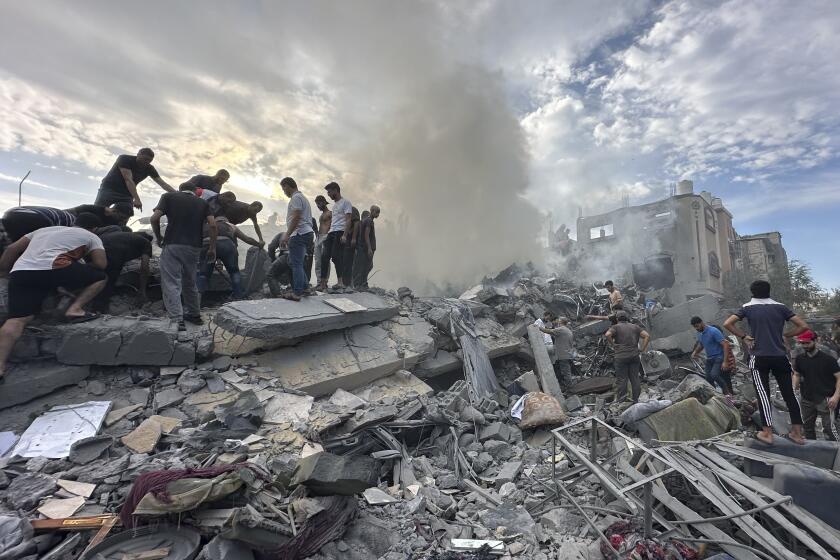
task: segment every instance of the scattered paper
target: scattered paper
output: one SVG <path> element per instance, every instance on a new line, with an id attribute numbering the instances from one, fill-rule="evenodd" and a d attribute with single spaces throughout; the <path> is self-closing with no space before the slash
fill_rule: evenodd
<path id="1" fill-rule="evenodd" d="M 27 457 L 65 458 L 69 456 L 71 446 L 74 442 L 97 435 L 112 404 L 110 401 L 92 401 L 84 403 L 71 405 L 62 405 L 54 407 L 34 420 L 21 437 L 12 454 Z"/>
<path id="2" fill-rule="evenodd" d="M 347 313 L 362 311 L 368 310 L 367 308 L 347 298 L 331 298 L 322 300 L 327 304 L 342 312 Z"/>

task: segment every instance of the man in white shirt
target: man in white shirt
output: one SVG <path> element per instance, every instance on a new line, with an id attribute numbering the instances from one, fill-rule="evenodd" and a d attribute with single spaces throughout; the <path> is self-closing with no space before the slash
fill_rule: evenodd
<path id="1" fill-rule="evenodd" d="M 77 216 L 74 227 L 56 226 L 43 228 L 26 235 L 8 247 L 0 259 L 0 277 L 9 277 L 9 317 L 0 330 L 0 380 L 5 372 L 6 361 L 15 343 L 21 336 L 27 324 L 32 321 L 40 309 L 45 297 L 57 287 L 82 290 L 65 312 L 66 321 L 74 323 L 88 321 L 98 316 L 83 309 L 107 284 L 105 271 L 107 260 L 101 239 L 91 232 L 102 224 L 94 214 L 84 213 Z M 83 258 L 87 264 L 77 262 Z"/>
<path id="2" fill-rule="evenodd" d="M 299 301 L 307 287 L 306 273 L 304 269 L 304 260 L 307 246 L 313 242 L 314 236 L 314 231 L 312 227 L 312 216 L 310 203 L 298 189 L 296 182 L 290 177 L 286 177 L 281 182 L 281 186 L 286 196 L 290 198 L 287 208 L 286 225 L 287 229 L 281 241 L 281 246 L 288 246 L 289 256 L 289 263 L 292 273 L 292 291 L 282 296 L 293 301 Z"/>
<path id="3" fill-rule="evenodd" d="M 330 182 L 325 188 L 329 197 L 334 201 L 330 229 L 322 251 L 321 273 L 320 282 L 317 289 L 321 291 L 326 291 L 329 278 L 331 259 L 335 266 L 337 278 L 337 283 L 333 288 L 342 293 L 345 287 L 342 279 L 346 275 L 345 266 L 352 267 L 352 263 L 345 263 L 343 258 L 344 248 L 350 241 L 348 235 L 352 219 L 352 203 L 347 199 L 342 197 L 340 187 L 336 182 Z"/>
<path id="4" fill-rule="evenodd" d="M 543 334 L 545 345 L 552 363 L 555 363 L 554 342 L 552 335 L 545 331 L 553 328 L 555 317 L 553 313 L 549 311 L 545 311 L 542 318 L 538 318 L 533 324 L 538 327 Z"/>

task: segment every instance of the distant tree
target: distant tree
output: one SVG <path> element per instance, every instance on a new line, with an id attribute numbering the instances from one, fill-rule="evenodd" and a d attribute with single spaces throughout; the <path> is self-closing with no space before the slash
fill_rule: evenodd
<path id="1" fill-rule="evenodd" d="M 821 307 L 821 313 L 831 315 L 840 316 L 840 288 L 834 288 L 831 292 L 826 292 L 823 303 Z"/>
<path id="2" fill-rule="evenodd" d="M 793 259 L 789 261 L 790 283 L 790 303 L 795 309 L 803 311 L 813 311 L 819 309 L 825 301 L 826 295 L 821 287 L 814 278 L 810 265 L 797 259 Z M 783 295 L 776 293 L 784 301 Z"/>

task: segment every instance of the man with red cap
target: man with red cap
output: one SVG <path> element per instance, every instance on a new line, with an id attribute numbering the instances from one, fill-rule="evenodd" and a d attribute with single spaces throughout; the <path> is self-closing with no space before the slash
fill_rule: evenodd
<path id="1" fill-rule="evenodd" d="M 816 439 L 816 417 L 820 416 L 824 433 L 827 439 L 833 441 L 840 439 L 835 421 L 840 401 L 840 367 L 835 359 L 827 353 L 817 348 L 817 335 L 810 329 L 796 337 L 798 344 L 803 351 L 795 358 L 793 385 L 801 391 L 800 402 L 806 439 Z"/>

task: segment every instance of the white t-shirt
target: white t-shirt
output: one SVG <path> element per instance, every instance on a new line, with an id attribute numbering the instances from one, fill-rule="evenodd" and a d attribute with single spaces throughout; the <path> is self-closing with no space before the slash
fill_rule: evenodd
<path id="1" fill-rule="evenodd" d="M 552 336 L 546 333 L 543 333 L 545 345 L 553 345 L 553 341 Z M 540 317 L 533 323 L 539 328 L 545 328 L 545 323 Z"/>
<path id="2" fill-rule="evenodd" d="M 335 201 L 332 211 L 332 219 L 329 232 L 345 231 L 347 227 L 347 218 L 346 214 L 352 214 L 352 204 L 347 198 L 342 198 L 336 202 Z"/>
<path id="3" fill-rule="evenodd" d="M 313 232 L 311 207 L 309 202 L 301 192 L 297 191 L 292 196 L 287 206 L 286 224 L 288 225 L 293 220 L 293 211 L 297 210 L 301 210 L 301 218 L 291 236 L 304 235 Z"/>
<path id="4" fill-rule="evenodd" d="M 63 268 L 84 257 L 96 249 L 103 249 L 102 241 L 98 236 L 87 230 L 77 227 L 55 226 L 40 229 L 26 235 L 30 242 L 26 249 L 13 266 L 12 272 L 20 270 L 49 270 Z"/>

